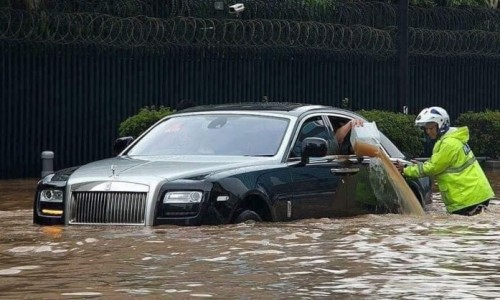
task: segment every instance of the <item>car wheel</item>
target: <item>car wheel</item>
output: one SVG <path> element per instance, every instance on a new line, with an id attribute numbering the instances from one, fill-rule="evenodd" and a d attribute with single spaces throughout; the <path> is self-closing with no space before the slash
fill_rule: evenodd
<path id="1" fill-rule="evenodd" d="M 243 210 L 245 211 L 241 212 L 235 220 L 234 223 L 242 223 L 248 221 L 262 222 L 262 218 L 255 212 L 251 210 Z"/>

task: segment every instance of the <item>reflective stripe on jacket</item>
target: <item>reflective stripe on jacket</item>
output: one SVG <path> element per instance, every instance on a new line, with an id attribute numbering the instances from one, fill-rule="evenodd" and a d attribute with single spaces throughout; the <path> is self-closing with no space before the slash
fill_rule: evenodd
<path id="1" fill-rule="evenodd" d="M 462 127 L 458 128 L 452 128 L 440 138 L 439 138 L 434 146 L 431 158 L 426 162 L 406 167 L 403 172 L 406 177 L 422 177 L 429 176 L 437 180 L 437 183 L 448 212 L 453 212 L 486 201 L 494 196 L 493 190 L 481 167 L 475 158 L 473 153 L 467 143 L 469 139 L 469 131 L 467 127 Z"/>

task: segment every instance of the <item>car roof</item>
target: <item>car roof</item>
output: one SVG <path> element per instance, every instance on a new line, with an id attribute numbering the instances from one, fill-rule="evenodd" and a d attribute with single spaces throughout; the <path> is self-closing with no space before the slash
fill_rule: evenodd
<path id="1" fill-rule="evenodd" d="M 186 114 L 202 112 L 240 111 L 264 111 L 276 114 L 286 115 L 300 118 L 304 115 L 308 115 L 312 113 L 336 113 L 353 118 L 359 118 L 367 122 L 368 120 L 354 111 L 336 107 L 323 105 L 318 105 L 303 103 L 279 102 L 242 102 L 240 103 L 205 105 L 188 108 L 178 111 L 164 118 L 168 118 L 174 115 L 186 113 Z M 387 147 L 386 149 L 392 157 L 398 157 L 403 158 L 404 156 L 398 148 L 381 132 L 382 140 Z"/>
<path id="2" fill-rule="evenodd" d="M 298 116 L 306 112 L 316 111 L 331 110 L 351 114 L 353 112 L 330 106 L 322 105 L 318 105 L 303 103 L 279 102 L 242 102 L 240 103 L 223 104 L 205 105 L 192 107 L 179 111 L 179 113 L 205 112 L 216 111 L 262 111 L 278 113 L 285 115 L 289 115 Z"/>

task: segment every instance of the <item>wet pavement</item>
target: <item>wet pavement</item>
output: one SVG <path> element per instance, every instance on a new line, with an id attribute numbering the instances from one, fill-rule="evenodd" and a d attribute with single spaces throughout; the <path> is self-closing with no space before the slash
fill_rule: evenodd
<path id="1" fill-rule="evenodd" d="M 489 299 L 500 298 L 500 201 L 493 199 L 488 212 L 472 217 L 447 215 L 437 193 L 425 217 L 398 215 L 371 215 L 342 219 L 317 219 L 285 223 L 190 227 L 163 226 L 157 227 L 72 226 L 64 227 L 42 227 L 32 224 L 32 200 L 37 180 L 20 180 L 16 181 L 0 181 L 0 299 L 158 298 L 192 299 L 201 298 L 272 299 L 278 298 L 311 299 L 321 298 L 414 299 L 458 298 L 463 299 Z M 500 196 L 500 171 L 489 171 L 487 175 Z"/>

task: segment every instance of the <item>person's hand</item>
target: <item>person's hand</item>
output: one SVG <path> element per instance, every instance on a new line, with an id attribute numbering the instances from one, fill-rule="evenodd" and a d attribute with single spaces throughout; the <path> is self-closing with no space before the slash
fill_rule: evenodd
<path id="1" fill-rule="evenodd" d="M 396 167 L 401 174 L 403 173 L 405 165 L 402 163 L 400 162 L 402 161 L 397 161 L 395 164 Z"/>
<path id="2" fill-rule="evenodd" d="M 359 126 L 363 126 L 363 122 L 364 124 L 363 120 L 357 119 L 353 119 L 349 122 L 351 123 L 351 128 L 357 127 Z"/>

